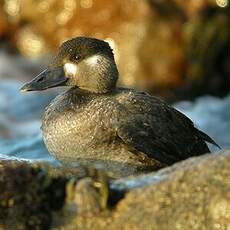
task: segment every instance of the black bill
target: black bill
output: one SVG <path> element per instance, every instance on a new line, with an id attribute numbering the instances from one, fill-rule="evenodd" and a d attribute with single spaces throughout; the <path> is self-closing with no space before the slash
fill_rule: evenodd
<path id="1" fill-rule="evenodd" d="M 65 83 L 67 80 L 67 78 L 65 76 L 64 71 L 62 67 L 58 67 L 54 68 L 48 68 L 43 71 L 33 79 L 29 82 L 22 86 L 23 87 L 19 90 L 22 92 L 31 91 L 39 91 L 44 90 L 58 86 L 65 85 Z"/>

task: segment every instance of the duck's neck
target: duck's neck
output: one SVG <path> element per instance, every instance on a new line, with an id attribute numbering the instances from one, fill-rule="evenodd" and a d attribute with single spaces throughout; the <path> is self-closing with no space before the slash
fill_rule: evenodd
<path id="1" fill-rule="evenodd" d="M 80 64 L 80 71 L 81 76 L 78 81 L 77 84 L 80 88 L 91 92 L 100 94 L 107 93 L 114 90 L 115 89 L 117 80 L 119 75 L 115 62 L 113 58 L 98 54 L 87 58 L 81 63 Z"/>

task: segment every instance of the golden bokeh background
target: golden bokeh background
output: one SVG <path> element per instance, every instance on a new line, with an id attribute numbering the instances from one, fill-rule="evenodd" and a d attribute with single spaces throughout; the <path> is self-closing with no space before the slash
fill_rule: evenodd
<path id="1" fill-rule="evenodd" d="M 6 41 L 22 55 L 34 59 L 44 57 L 55 52 L 60 43 L 67 39 L 78 36 L 91 36 L 108 41 L 114 50 L 116 60 L 120 73 L 120 84 L 126 86 L 133 87 L 148 91 L 154 94 L 161 95 L 171 100 L 195 96 L 207 93 L 223 95 L 230 90 L 229 70 L 230 60 L 229 54 L 230 48 L 230 17 L 229 0 L 115 0 L 111 1 L 105 0 L 0 0 L 0 39 Z"/>

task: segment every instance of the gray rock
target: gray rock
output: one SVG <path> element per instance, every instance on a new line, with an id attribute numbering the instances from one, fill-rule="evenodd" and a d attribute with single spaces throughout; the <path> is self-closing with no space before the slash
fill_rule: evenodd
<path id="1" fill-rule="evenodd" d="M 175 165 L 171 167 L 160 171 L 151 177 L 150 175 L 135 178 L 136 182 L 142 188 L 134 189 L 127 193 L 124 199 L 119 202 L 113 216 L 113 223 L 110 229 L 184 229 L 230 229 L 230 153 L 230 149 L 219 153 L 191 159 Z M 126 181 L 121 181 L 121 184 L 130 186 L 128 178 Z M 158 177 L 158 182 L 153 179 Z M 131 186 L 133 189 L 133 180 Z"/>
<path id="2" fill-rule="evenodd" d="M 100 170 L 90 169 L 76 169 L 54 168 L 43 165 L 32 165 L 25 163 L 0 161 L 0 187 L 1 191 L 0 214 L 0 226 L 7 228 L 14 226 L 14 229 L 24 229 L 28 225 L 34 229 L 100 229 L 123 229 L 127 230 L 144 229 L 184 229 L 229 229 L 230 217 L 230 150 L 224 150 L 218 153 L 205 155 L 187 160 L 156 172 L 139 176 L 113 180 Z M 33 205 L 46 209 L 35 209 Z M 24 199 L 27 204 L 19 201 Z"/>

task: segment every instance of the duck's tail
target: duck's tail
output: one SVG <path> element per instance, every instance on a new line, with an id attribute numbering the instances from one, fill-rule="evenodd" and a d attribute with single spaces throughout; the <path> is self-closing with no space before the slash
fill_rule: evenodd
<path id="1" fill-rule="evenodd" d="M 205 133 L 201 131 L 198 129 L 195 130 L 199 133 L 198 134 L 203 140 L 216 146 L 220 149 L 222 148 L 210 137 Z"/>

